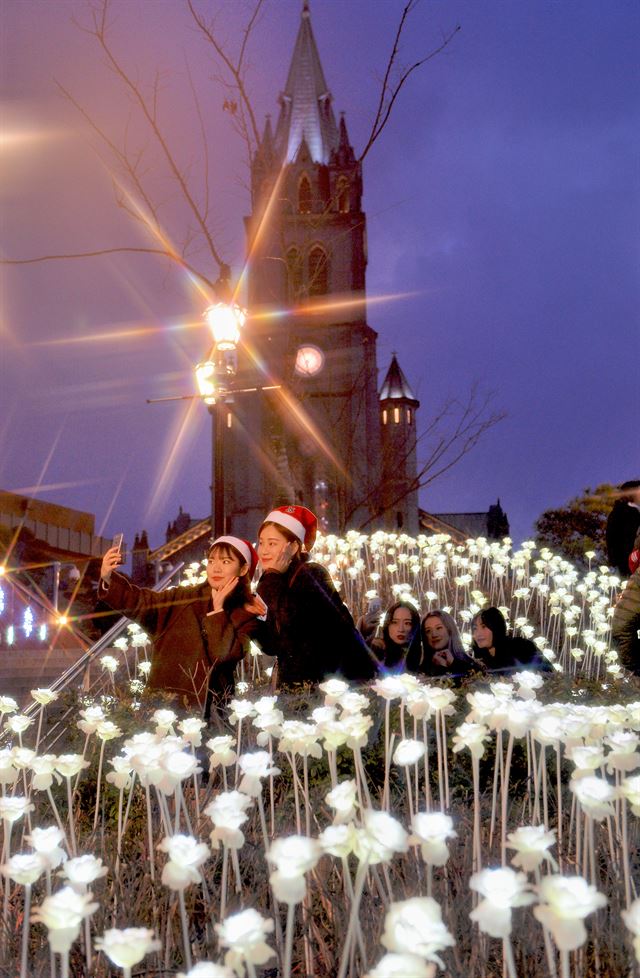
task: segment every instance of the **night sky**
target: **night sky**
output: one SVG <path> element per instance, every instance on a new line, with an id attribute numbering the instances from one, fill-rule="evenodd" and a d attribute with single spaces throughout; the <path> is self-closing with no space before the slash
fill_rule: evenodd
<path id="1" fill-rule="evenodd" d="M 639 4 L 634 0 L 446 0 L 421 0 L 412 16 L 402 51 L 403 65 L 426 54 L 459 22 L 462 28 L 448 48 L 411 78 L 383 135 L 365 162 L 364 181 L 369 243 L 368 296 L 411 293 L 411 298 L 369 305 L 368 321 L 378 332 L 380 382 L 394 350 L 420 402 L 421 425 L 451 396 L 465 396 L 474 383 L 495 394 L 493 406 L 508 415 L 458 467 L 422 493 L 421 504 L 431 511 L 484 510 L 499 497 L 509 516 L 515 541 L 527 538 L 539 513 L 598 483 L 640 477 L 638 378 L 640 359 L 638 248 L 640 225 Z M 2 268 L 0 487 L 41 497 L 95 513 L 97 530 L 109 536 L 122 529 L 129 542 L 143 526 L 155 547 L 180 506 L 199 519 L 208 514 L 211 455 L 209 414 L 198 401 L 147 405 L 146 399 L 193 392 L 192 367 L 208 350 L 202 297 L 184 272 L 151 257 L 120 256 Z M 98 142 L 55 86 L 56 80 L 73 92 L 111 133 L 121 132 L 132 109 L 89 38 L 72 21 L 88 22 L 88 5 L 68 0 L 2 0 L 2 157 L 0 173 L 1 254 L 8 259 L 149 243 L 142 232 L 114 205 L 110 170 L 91 148 Z M 219 246 L 237 275 L 243 262 L 243 217 L 248 213 L 247 170 L 208 52 L 181 0 L 117 0 L 113 4 L 113 47 L 144 84 L 161 68 L 160 118 L 191 177 L 198 182 L 203 164 L 186 66 L 198 91 L 209 140 L 212 226 Z M 337 115 L 343 109 L 356 152 L 363 146 L 375 108 L 378 86 L 402 4 L 394 0 L 311 0 L 312 24 Z M 277 110 L 299 24 L 300 0 L 267 0 L 249 49 L 249 82 L 260 121 Z M 220 11 L 219 29 L 233 47 L 251 4 L 237 2 L 198 5 Z M 185 225 L 169 179 L 156 187 L 166 204 L 166 225 L 176 244 Z M 128 131 L 131 146 L 144 145 L 144 132 L 132 113 Z"/>

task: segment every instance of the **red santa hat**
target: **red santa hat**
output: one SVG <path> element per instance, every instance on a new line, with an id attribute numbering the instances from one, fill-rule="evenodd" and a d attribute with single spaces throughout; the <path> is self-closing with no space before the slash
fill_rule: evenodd
<path id="1" fill-rule="evenodd" d="M 225 545 L 233 547 L 241 556 L 249 566 L 248 575 L 250 580 L 252 579 L 258 562 L 258 555 L 255 549 L 249 541 L 230 535 L 224 535 L 217 538 L 209 545 L 209 555 L 212 549 L 218 545 Z"/>
<path id="2" fill-rule="evenodd" d="M 317 517 L 306 507 L 290 505 L 277 508 L 269 513 L 264 522 L 269 522 L 277 524 L 287 529 L 304 545 L 306 550 L 310 550 L 315 542 L 318 525 Z"/>

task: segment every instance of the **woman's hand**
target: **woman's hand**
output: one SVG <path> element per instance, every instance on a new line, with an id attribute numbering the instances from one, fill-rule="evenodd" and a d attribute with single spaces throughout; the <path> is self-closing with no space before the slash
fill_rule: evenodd
<path id="1" fill-rule="evenodd" d="M 297 543 L 286 542 L 277 554 L 271 554 L 269 565 L 267 571 L 274 571 L 279 573 L 283 573 L 287 571 L 295 554 L 298 549 Z"/>
<path id="2" fill-rule="evenodd" d="M 252 594 L 251 599 L 246 602 L 243 607 L 247 613 L 261 617 L 266 615 L 268 610 L 267 606 L 263 599 L 257 594 Z"/>
<path id="3" fill-rule="evenodd" d="M 100 575 L 103 582 L 107 585 L 109 584 L 113 570 L 123 562 L 121 552 L 118 547 L 111 547 L 105 554 L 102 561 Z"/>
<path id="4" fill-rule="evenodd" d="M 212 589 L 213 609 L 213 613 L 222 612 L 225 598 L 234 590 L 239 580 L 239 577 L 233 577 L 221 588 L 217 590 Z"/>

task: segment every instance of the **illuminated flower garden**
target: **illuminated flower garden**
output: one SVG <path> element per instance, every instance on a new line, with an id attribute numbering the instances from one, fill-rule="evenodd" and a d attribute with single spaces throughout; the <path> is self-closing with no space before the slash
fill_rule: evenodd
<path id="1" fill-rule="evenodd" d="M 389 676 L 355 689 L 337 680 L 280 697 L 269 689 L 270 662 L 256 650 L 240 673 L 227 724 L 206 727 L 174 698 L 143 692 L 151 648 L 131 627 L 96 664 L 90 691 L 61 684 L 51 691 L 35 690 L 30 705 L 5 703 L 0 752 L 0 815 L 3 830 L 1 973 L 22 978 L 167 975 L 273 978 L 277 976 L 503 978 L 632 978 L 637 975 L 640 868 L 640 688 L 624 674 L 610 641 L 611 608 L 621 583 L 604 567 L 581 574 L 550 551 L 477 539 L 458 546 L 445 536 L 412 538 L 379 532 L 321 539 L 313 555 L 327 567 L 356 617 L 374 591 L 388 605 L 400 594 L 411 596 L 423 614 L 433 607 L 450 611 L 470 647 L 469 620 L 484 606 L 497 605 L 520 634 L 531 636 L 552 667 L 547 674 L 453 681 L 412 675 Z M 189 568 L 188 581 L 198 581 L 198 568 Z"/>

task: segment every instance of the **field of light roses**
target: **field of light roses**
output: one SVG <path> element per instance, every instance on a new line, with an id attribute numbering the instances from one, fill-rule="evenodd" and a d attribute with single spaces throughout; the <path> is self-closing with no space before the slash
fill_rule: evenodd
<path id="1" fill-rule="evenodd" d="M 146 637 L 132 625 L 94 668 L 95 681 L 88 691 L 63 680 L 51 690 L 36 690 L 22 712 L 10 697 L 0 697 L 0 810 L 3 826 L 0 974 L 19 978 L 46 976 L 177 975 L 204 978 L 326 976 L 341 978 L 516 978 L 632 978 L 640 974 L 640 687 L 624 675 L 610 646 L 610 613 L 620 582 L 603 567 L 582 574 L 550 552 L 475 539 L 455 546 L 447 536 L 350 535 L 323 538 L 313 552 L 329 569 L 356 617 L 375 592 L 387 604 L 401 593 L 412 595 L 422 610 L 446 607 L 466 632 L 473 613 L 486 604 L 499 605 L 515 629 L 532 638 L 555 668 L 543 677 L 526 672 L 502 681 L 477 680 L 460 684 L 409 675 L 389 676 L 355 689 L 335 678 L 294 696 L 270 692 L 267 663 L 257 650 L 239 680 L 226 724 L 210 728 L 167 697 L 152 698 L 143 691 L 149 651 Z M 188 568 L 185 583 L 197 580 L 203 568 Z"/>

